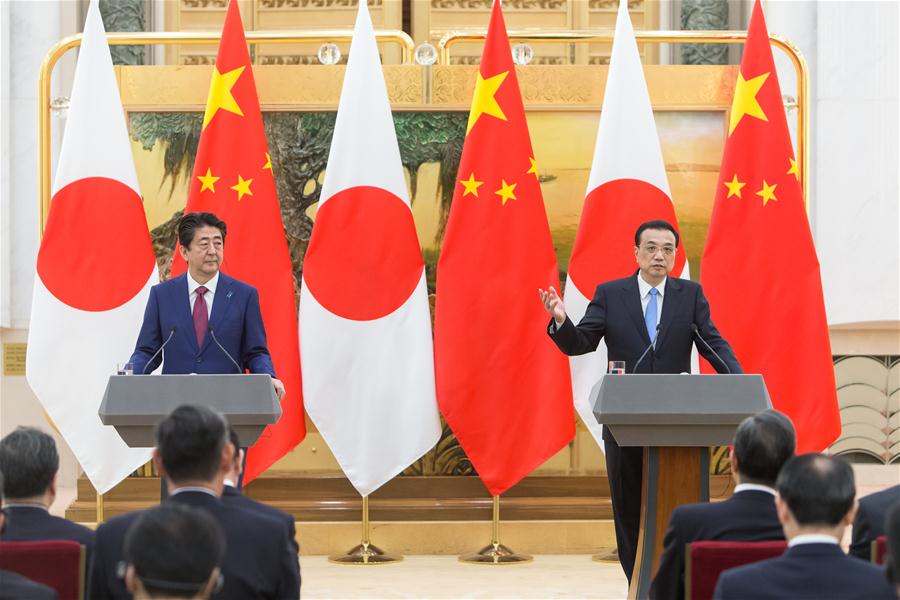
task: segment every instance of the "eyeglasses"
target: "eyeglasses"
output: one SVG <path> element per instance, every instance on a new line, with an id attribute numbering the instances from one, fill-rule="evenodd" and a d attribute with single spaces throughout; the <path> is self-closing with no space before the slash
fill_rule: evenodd
<path id="1" fill-rule="evenodd" d="M 641 251 L 645 253 L 650 256 L 653 256 L 660 252 L 666 257 L 670 257 L 674 256 L 677 250 L 675 246 L 658 246 L 653 244 L 649 244 L 640 247 Z"/>

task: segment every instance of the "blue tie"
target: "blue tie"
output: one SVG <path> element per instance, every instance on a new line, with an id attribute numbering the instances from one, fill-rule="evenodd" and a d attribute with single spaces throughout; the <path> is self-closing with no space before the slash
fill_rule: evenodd
<path id="1" fill-rule="evenodd" d="M 645 323 L 650 341 L 654 343 L 657 332 L 657 298 L 659 291 L 655 288 L 651 288 L 650 293 L 650 298 L 645 315 Z"/>

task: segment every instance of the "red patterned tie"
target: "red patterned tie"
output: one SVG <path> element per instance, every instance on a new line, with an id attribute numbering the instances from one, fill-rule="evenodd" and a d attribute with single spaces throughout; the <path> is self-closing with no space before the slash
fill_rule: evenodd
<path id="1" fill-rule="evenodd" d="M 192 317 L 196 336 L 198 344 L 198 347 L 202 346 L 208 327 L 208 311 L 206 302 L 204 296 L 208 289 L 203 286 L 199 286 L 196 290 L 197 297 L 193 307 Z"/>

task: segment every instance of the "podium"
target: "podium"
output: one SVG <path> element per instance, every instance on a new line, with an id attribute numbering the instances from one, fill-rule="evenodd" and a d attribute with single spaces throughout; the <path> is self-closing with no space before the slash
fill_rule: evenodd
<path id="1" fill-rule="evenodd" d="M 268 425 L 276 423 L 283 412 L 276 397 L 270 376 L 266 374 L 219 374 L 211 375 L 115 375 L 110 377 L 98 413 L 103 424 L 114 426 L 127 445 L 134 448 L 152 447 L 156 445 L 154 435 L 157 424 L 177 407 L 186 404 L 204 405 L 224 415 L 229 424 L 234 427 L 242 443 L 248 447 L 254 444 Z"/>
<path id="2" fill-rule="evenodd" d="M 604 376 L 591 391 L 591 403 L 596 420 L 610 429 L 620 447 L 644 447 L 641 512 L 637 554 L 628 599 L 648 598 L 650 583 L 658 567 L 664 537 L 671 513 L 678 505 L 709 500 L 709 447 L 731 444 L 736 427 L 743 419 L 772 406 L 761 375 L 710 375 L 628 374 Z"/>

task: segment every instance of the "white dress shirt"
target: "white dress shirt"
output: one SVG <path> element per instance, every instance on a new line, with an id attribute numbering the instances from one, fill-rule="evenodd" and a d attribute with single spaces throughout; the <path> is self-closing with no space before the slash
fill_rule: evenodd
<path id="1" fill-rule="evenodd" d="M 789 541 L 788 547 L 793 547 L 798 545 L 818 543 L 817 544 L 825 543 L 839 545 L 838 541 L 835 537 L 825 534 L 804 534 L 802 535 L 798 535 Z"/>
<path id="2" fill-rule="evenodd" d="M 650 301 L 650 290 L 654 287 L 658 290 L 657 302 L 656 324 L 659 325 L 662 312 L 667 276 L 657 286 L 652 286 L 644 280 L 642 276 L 638 273 L 637 278 L 642 308 L 642 315 L 646 315 L 647 308 Z"/>
<path id="3" fill-rule="evenodd" d="M 772 488 L 768 486 L 758 484 L 744 483 L 736 485 L 733 493 L 736 494 L 743 491 L 762 491 L 770 494 L 774 497 L 776 495 L 776 491 Z"/>
<path id="4" fill-rule="evenodd" d="M 203 297 L 206 303 L 208 314 L 208 318 L 211 317 L 212 306 L 219 277 L 219 271 L 205 284 L 197 283 L 188 272 L 187 277 L 188 293 L 189 305 L 193 314 L 194 305 L 198 296 L 196 292 L 197 288 L 203 285 L 208 290 Z"/>

